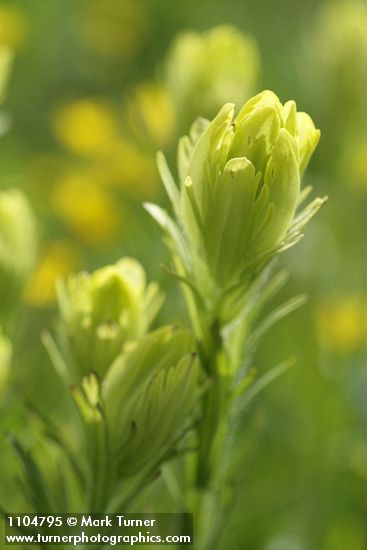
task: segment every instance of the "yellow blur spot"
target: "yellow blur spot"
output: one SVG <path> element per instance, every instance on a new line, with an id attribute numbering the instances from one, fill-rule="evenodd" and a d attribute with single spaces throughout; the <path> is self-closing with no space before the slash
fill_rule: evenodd
<path id="1" fill-rule="evenodd" d="M 167 90 L 161 86 L 153 82 L 145 82 L 136 87 L 128 106 L 129 117 L 133 128 L 140 138 L 150 141 L 156 146 L 162 146 L 167 143 L 172 135 L 175 121 L 175 116 L 174 109 Z"/>
<path id="2" fill-rule="evenodd" d="M 57 279 L 79 269 L 81 265 L 81 254 L 78 248 L 74 245 L 66 241 L 56 241 L 44 245 L 41 255 L 40 261 L 25 291 L 25 301 L 31 305 L 38 307 L 46 307 L 53 304 L 56 299 L 55 283 Z"/>
<path id="3" fill-rule="evenodd" d="M 52 204 L 56 213 L 71 229 L 78 237 L 89 245 L 100 246 L 116 237 L 120 229 L 121 223 L 120 211 L 113 196 L 107 191 L 92 179 L 89 175 L 82 172 L 76 172 L 70 174 L 56 185 L 53 191 L 52 198 Z"/>
<path id="4" fill-rule="evenodd" d="M 104 56 L 109 57 L 129 57 L 133 55 L 141 48 L 144 36 L 146 33 L 147 21 L 145 13 L 141 4 L 138 0 L 91 0 L 86 5 L 86 10 L 82 15 L 80 26 L 80 30 L 81 38 L 87 48 Z"/>
<path id="5" fill-rule="evenodd" d="M 111 147 L 118 137 L 118 129 L 116 124 L 113 110 L 103 103 L 87 99 L 81 99 L 69 103 L 61 107 L 54 112 L 52 119 L 52 125 L 56 136 L 63 146 L 72 152 L 83 156 L 92 157 L 104 155 Z"/>
<path id="6" fill-rule="evenodd" d="M 52 117 L 52 126 L 59 141 L 71 152 L 87 159 L 90 164 L 93 160 L 93 174 L 92 179 L 88 176 L 89 181 L 80 181 L 87 179 L 84 173 L 63 176 L 62 192 L 55 191 L 55 208 L 85 241 L 96 243 L 98 232 L 102 235 L 109 234 L 117 219 L 116 210 L 109 200 L 105 191 L 92 184 L 96 181 L 122 189 L 134 198 L 153 198 L 159 186 L 153 153 L 145 152 L 121 137 L 114 110 L 103 103 L 87 99 L 83 99 L 66 104 L 55 111 Z M 159 120 L 162 114 L 154 114 L 154 96 L 157 100 L 157 105 L 165 109 L 163 97 L 159 103 L 160 91 L 155 90 L 152 97 L 148 99 L 145 91 L 141 99 L 147 126 L 158 142 L 168 136 L 168 126 L 159 128 Z M 75 195 L 81 196 L 87 188 L 87 182 L 90 187 L 86 196 L 83 200 L 84 211 L 80 212 L 61 196 L 66 192 L 66 196 L 70 196 L 74 205 Z M 97 216 L 94 223 L 84 221 L 91 218 L 90 212 Z M 80 228 L 93 225 L 90 232 Z M 170 124 L 168 111 L 170 107 L 166 107 L 167 123 Z M 89 240 L 86 233 L 92 235 Z M 99 219 L 100 225 L 96 227 Z"/>
<path id="7" fill-rule="evenodd" d="M 367 335 L 367 302 L 364 297 L 356 296 L 351 297 L 346 297 L 340 300 L 321 304 L 316 313 L 316 325 L 317 335 L 321 346 L 327 350 L 340 355 L 346 355 L 355 351 L 365 344 Z"/>
<path id="8" fill-rule="evenodd" d="M 8 6 L 0 6 L 0 45 L 9 47 L 12 49 L 18 49 L 23 43 L 28 30 L 28 25 L 26 16 L 24 12 L 18 8 Z"/>

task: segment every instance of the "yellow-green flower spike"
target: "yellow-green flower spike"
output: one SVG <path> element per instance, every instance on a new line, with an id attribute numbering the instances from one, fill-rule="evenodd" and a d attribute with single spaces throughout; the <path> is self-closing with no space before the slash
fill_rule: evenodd
<path id="1" fill-rule="evenodd" d="M 83 272 L 58 282 L 58 297 L 63 326 L 67 338 L 68 346 L 79 374 L 86 374 L 92 369 L 103 376 L 116 357 L 121 353 L 124 343 L 144 334 L 158 311 L 162 302 L 162 296 L 156 283 L 147 284 L 144 270 L 139 263 L 131 258 L 124 258 L 115 264 L 97 270 L 91 274 Z"/>
<path id="2" fill-rule="evenodd" d="M 111 449 L 119 466 L 120 475 L 124 477 L 144 470 L 149 464 L 160 461 L 172 447 L 192 421 L 199 395 L 199 366 L 194 352 L 193 338 L 181 330 L 173 327 L 163 327 L 137 341 L 118 357 L 107 374 L 102 390 L 102 397 L 109 429 Z"/>
<path id="3" fill-rule="evenodd" d="M 181 206 L 183 229 L 186 237 L 208 264 L 210 272 L 222 288 L 235 283 L 243 269 L 245 263 L 249 263 L 278 246 L 283 240 L 294 217 L 299 197 L 301 175 L 319 139 L 319 132 L 305 113 L 297 113 L 295 103 L 290 101 L 283 106 L 273 92 L 265 91 L 245 104 L 235 119 L 232 104 L 226 105 L 200 136 L 190 152 L 181 184 Z"/>
<path id="4" fill-rule="evenodd" d="M 250 99 L 234 116 L 235 106 L 226 103 L 211 122 L 198 119 L 189 135 L 180 141 L 178 156 L 179 185 L 175 187 L 172 177 L 163 158 L 159 156 L 159 168 L 177 217 L 177 227 L 156 207 L 147 207 L 168 234 L 180 274 L 192 282 L 205 302 L 210 288 L 225 294 L 230 288 L 245 288 L 262 267 L 273 255 L 294 244 L 302 235 L 300 231 L 324 201 L 318 198 L 297 217 L 296 211 L 301 201 L 301 177 L 320 138 L 320 132 L 306 113 L 298 112 L 294 101 L 289 101 L 283 105 L 273 92 L 265 91 Z"/>

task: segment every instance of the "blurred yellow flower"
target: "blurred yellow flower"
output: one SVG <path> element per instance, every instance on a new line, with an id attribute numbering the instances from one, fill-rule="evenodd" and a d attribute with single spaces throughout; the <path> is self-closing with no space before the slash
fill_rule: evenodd
<path id="1" fill-rule="evenodd" d="M 71 229 L 80 239 L 90 245 L 98 246 L 117 237 L 121 224 L 121 216 L 119 207 L 111 193 L 101 186 L 87 173 L 74 171 L 56 185 L 52 194 L 52 204 L 56 213 Z"/>
<path id="2" fill-rule="evenodd" d="M 111 147 L 118 138 L 118 127 L 115 121 L 115 115 L 112 109 L 104 103 L 90 99 L 79 99 L 66 104 L 60 107 L 53 112 L 51 123 L 56 136 L 63 146 L 72 152 L 83 156 L 92 157 L 104 155 Z"/>
<path id="3" fill-rule="evenodd" d="M 165 145 L 171 136 L 174 125 L 174 108 L 169 95 L 166 89 L 158 84 L 153 82 L 144 82 L 137 86 L 128 105 L 128 109 L 129 117 L 132 127 L 139 137 L 150 142 L 156 147 Z"/>
<path id="4" fill-rule="evenodd" d="M 0 6 L 0 45 L 9 47 L 12 49 L 18 49 L 23 43 L 27 33 L 28 27 L 27 19 L 25 13 L 20 9 L 9 4 Z"/>
<path id="5" fill-rule="evenodd" d="M 116 120 L 117 112 L 103 102 L 89 99 L 82 99 L 71 102 L 60 107 L 53 113 L 51 121 L 56 136 L 62 145 L 71 152 L 87 159 L 89 163 L 93 160 L 93 175 L 82 172 L 61 176 L 62 184 L 58 185 L 54 195 L 55 210 L 70 224 L 83 240 L 95 244 L 112 234 L 119 224 L 117 211 L 106 191 L 99 189 L 94 183 L 111 185 L 126 191 L 135 198 L 148 198 L 154 196 L 158 187 L 158 181 L 155 160 L 150 152 L 144 152 L 122 137 Z M 173 124 L 172 113 L 167 97 L 163 90 L 153 84 L 137 89 L 135 107 L 140 124 L 157 145 L 167 138 Z M 88 192 L 83 199 L 83 211 L 73 201 L 77 195 L 79 200 L 88 187 Z M 74 205 L 70 205 L 70 200 L 62 197 L 70 196 Z"/>
<path id="6" fill-rule="evenodd" d="M 141 3 L 137 0 L 90 0 L 86 5 L 86 11 L 82 13 L 80 28 L 81 38 L 87 48 L 107 57 L 129 57 L 134 54 L 139 50 L 143 42 L 143 38 L 146 32 L 147 22 L 146 15 Z"/>
<path id="7" fill-rule="evenodd" d="M 64 277 L 71 272 L 79 270 L 81 265 L 81 252 L 73 243 L 66 241 L 54 241 L 56 242 L 45 243 L 41 252 L 39 264 L 25 290 L 25 299 L 27 303 L 36 307 L 46 307 L 52 304 L 56 301 L 56 294 L 55 283 L 58 278 Z"/>
<path id="8" fill-rule="evenodd" d="M 366 343 L 367 335 L 367 299 L 363 296 L 346 296 L 338 300 L 325 302 L 320 305 L 316 312 L 316 325 L 317 335 L 321 346 L 331 352 L 341 355 L 346 355 L 357 350 Z"/>

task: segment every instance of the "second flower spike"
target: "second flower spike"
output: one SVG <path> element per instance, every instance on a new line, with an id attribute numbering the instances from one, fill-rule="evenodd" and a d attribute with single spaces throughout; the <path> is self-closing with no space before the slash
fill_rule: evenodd
<path id="1" fill-rule="evenodd" d="M 97 270 L 91 274 L 84 272 L 72 276 L 58 284 L 58 297 L 64 333 L 69 351 L 78 375 L 83 375 L 94 369 L 103 377 L 115 358 L 121 353 L 123 345 L 130 339 L 136 338 L 144 334 L 160 308 L 162 301 L 162 296 L 156 283 L 147 284 L 145 272 L 139 263 L 131 258 L 124 258 L 115 264 Z"/>

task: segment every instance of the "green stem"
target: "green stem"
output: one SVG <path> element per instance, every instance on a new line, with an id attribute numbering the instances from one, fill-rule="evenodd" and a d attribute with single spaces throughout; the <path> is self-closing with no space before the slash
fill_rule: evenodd
<path id="1" fill-rule="evenodd" d="M 109 496 L 110 488 L 110 480 L 111 476 L 108 458 L 109 457 L 107 428 L 103 416 L 97 416 L 90 431 L 93 450 L 93 455 L 92 459 L 93 463 L 92 469 L 91 490 L 89 509 L 91 513 L 99 513 L 104 511 Z"/>
<path id="2" fill-rule="evenodd" d="M 196 495 L 194 508 L 197 538 L 197 547 L 201 550 L 214 550 L 218 543 L 220 530 L 222 503 L 222 492 L 217 486 L 217 469 L 222 462 L 222 454 L 227 431 L 230 398 L 229 385 L 232 380 L 231 375 L 235 370 L 232 365 L 228 364 L 229 358 L 225 354 L 224 345 L 221 332 L 222 327 L 216 313 L 217 309 L 214 307 L 204 313 L 197 303 L 197 309 L 193 311 L 193 301 L 190 305 L 190 317 L 194 316 L 196 321 L 193 325 L 197 342 L 201 363 L 211 382 L 209 389 L 203 396 L 202 407 L 203 418 L 198 428 L 198 452 L 194 482 Z M 199 323 L 200 331 L 195 330 Z"/>
<path id="3" fill-rule="evenodd" d="M 220 421 L 223 402 L 223 397 L 222 393 L 223 389 L 221 370 L 222 345 L 219 322 L 215 319 L 211 324 L 209 334 L 210 336 L 207 348 L 199 344 L 201 348 L 200 353 L 203 366 L 205 370 L 211 378 L 212 383 L 208 390 L 204 395 L 203 400 L 203 418 L 199 428 L 199 446 L 196 482 L 197 488 L 202 489 L 206 488 L 210 483 L 211 473 L 212 451 L 213 445 Z"/>

